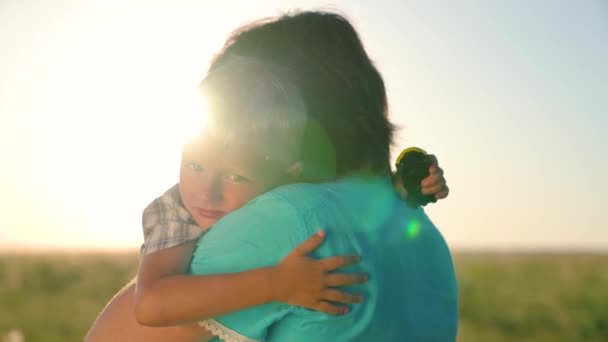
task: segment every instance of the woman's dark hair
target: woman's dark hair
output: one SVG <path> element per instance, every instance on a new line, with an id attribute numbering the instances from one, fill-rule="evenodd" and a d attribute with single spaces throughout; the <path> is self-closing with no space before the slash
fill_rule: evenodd
<path id="1" fill-rule="evenodd" d="M 338 14 L 314 11 L 288 13 L 276 18 L 262 20 L 242 27 L 233 32 L 220 52 L 211 62 L 210 71 L 219 66 L 232 55 L 248 56 L 289 68 L 296 76 L 296 81 L 308 109 L 310 127 L 302 153 L 306 160 L 312 160 L 329 168 L 338 176 L 361 170 L 384 174 L 390 173 L 390 148 L 394 128 L 387 118 L 387 100 L 383 79 L 368 56 L 356 31 L 346 18 Z"/>

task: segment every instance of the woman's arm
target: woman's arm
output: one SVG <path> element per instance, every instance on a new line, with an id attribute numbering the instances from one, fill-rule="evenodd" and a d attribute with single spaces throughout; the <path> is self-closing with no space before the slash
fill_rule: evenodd
<path id="1" fill-rule="evenodd" d="M 282 302 L 334 314 L 343 314 L 345 307 L 326 302 L 349 303 L 361 302 L 361 297 L 333 289 L 333 287 L 348 286 L 366 281 L 365 275 L 343 274 L 329 274 L 334 270 L 357 262 L 358 258 L 354 256 L 343 256 L 314 260 L 307 256 L 323 242 L 325 232 L 321 231 L 312 236 L 297 247 L 276 266 L 259 268 L 238 273 L 197 276 L 175 274 L 179 269 L 172 271 L 173 265 L 182 265 L 185 251 L 191 253 L 194 244 L 174 247 L 147 255 L 140 266 L 135 307 L 135 315 L 138 322 L 144 325 L 155 326 L 173 325 L 202 320 L 270 302 Z"/>
<path id="2" fill-rule="evenodd" d="M 93 324 L 85 338 L 85 342 L 105 342 L 109 341 L 118 342 L 160 342 L 169 341 L 192 342 L 205 342 L 209 340 L 213 337 L 207 330 L 195 324 L 191 324 L 166 327 L 150 327 L 142 325 L 137 322 L 133 313 L 135 298 L 135 284 L 133 281 L 120 291 L 110 302 L 104 309 Z"/>
<path id="3" fill-rule="evenodd" d="M 135 317 L 138 323 L 148 326 L 165 326 L 176 325 L 209 318 L 233 311 L 266 303 L 272 301 L 271 267 L 257 269 L 239 273 L 218 275 L 200 276 L 185 275 L 189 259 L 193 251 L 195 242 L 189 242 L 184 244 L 149 254 L 143 258 L 139 268 L 135 300 Z"/>

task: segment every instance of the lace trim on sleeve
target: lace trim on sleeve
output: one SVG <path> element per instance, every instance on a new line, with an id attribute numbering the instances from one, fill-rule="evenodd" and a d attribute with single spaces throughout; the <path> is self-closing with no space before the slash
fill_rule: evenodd
<path id="1" fill-rule="evenodd" d="M 261 342 L 261 340 L 257 340 L 248 338 L 229 328 L 215 320 L 209 319 L 210 320 L 199 321 L 198 325 L 206 329 L 219 338 L 227 342 Z"/>

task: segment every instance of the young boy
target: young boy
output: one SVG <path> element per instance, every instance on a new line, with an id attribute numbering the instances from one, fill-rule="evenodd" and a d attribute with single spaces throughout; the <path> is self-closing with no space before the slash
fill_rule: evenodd
<path id="1" fill-rule="evenodd" d="M 207 75 L 201 87 L 209 105 L 208 123 L 201 136 L 187 143 L 183 149 L 179 183 L 145 209 L 143 219 L 145 241 L 137 281 L 135 310 L 136 318 L 141 324 L 154 326 L 171 325 L 203 319 L 272 301 L 281 301 L 333 314 L 344 314 L 347 308 L 327 302 L 352 303 L 361 301 L 361 297 L 336 291 L 327 291 L 328 287 L 351 285 L 365 281 L 365 275 L 345 276 L 328 272 L 356 261 L 354 256 L 313 261 L 299 251 L 287 257 L 282 265 L 229 275 L 199 277 L 185 276 L 197 239 L 219 219 L 244 205 L 256 196 L 282 184 L 298 181 L 305 166 L 298 156 L 300 141 L 307 122 L 306 108 L 287 71 L 250 59 L 238 59 Z M 296 284 L 293 279 L 307 279 Z M 313 251 L 305 246 L 307 252 Z"/>

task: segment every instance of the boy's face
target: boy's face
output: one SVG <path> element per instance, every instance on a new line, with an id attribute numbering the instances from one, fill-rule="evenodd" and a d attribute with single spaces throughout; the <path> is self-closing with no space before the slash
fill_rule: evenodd
<path id="1" fill-rule="evenodd" d="M 223 139 L 210 134 L 206 134 L 189 143 L 183 149 L 180 173 L 180 191 L 183 203 L 198 225 L 202 228 L 210 227 L 227 214 L 238 209 L 258 195 L 276 186 L 282 171 L 271 167 L 269 161 L 258 151 L 254 151 L 243 144 L 226 144 Z"/>

